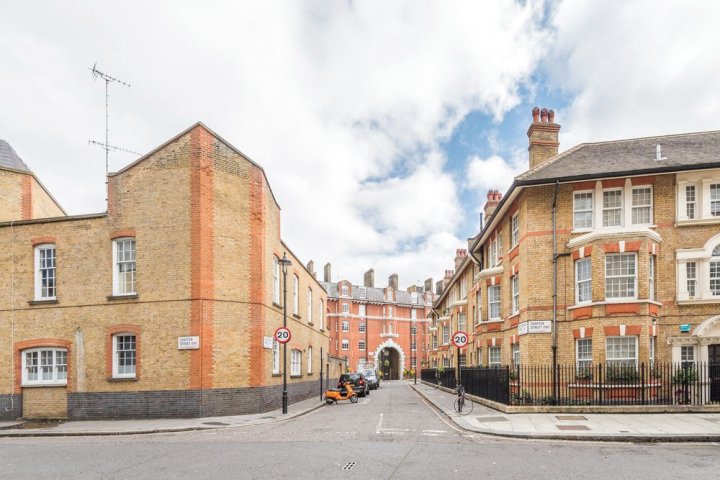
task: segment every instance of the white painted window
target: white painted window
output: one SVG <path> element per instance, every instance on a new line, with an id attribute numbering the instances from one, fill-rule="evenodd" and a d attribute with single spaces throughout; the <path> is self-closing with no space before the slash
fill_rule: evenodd
<path id="1" fill-rule="evenodd" d="M 696 185 L 687 185 L 685 188 L 685 211 L 687 219 L 692 219 L 696 218 L 697 205 L 696 190 Z"/>
<path id="2" fill-rule="evenodd" d="M 513 366 L 519 366 L 520 364 L 520 344 L 518 343 L 514 343 L 516 344 L 512 344 L 511 349 L 512 362 Z"/>
<path id="3" fill-rule="evenodd" d="M 519 240 L 519 217 L 517 212 L 511 217 L 510 240 L 510 248 L 512 248 L 518 244 Z"/>
<path id="4" fill-rule="evenodd" d="M 649 361 L 651 366 L 655 365 L 654 364 L 655 358 L 655 338 L 657 337 L 651 336 L 649 338 Z"/>
<path id="5" fill-rule="evenodd" d="M 278 257 L 273 257 L 273 303 L 280 305 L 280 266 Z"/>
<path id="6" fill-rule="evenodd" d="M 467 324 L 466 315 L 464 312 L 460 312 L 459 314 L 458 312 L 458 318 L 457 322 L 459 331 L 466 331 L 467 327 Z"/>
<path id="7" fill-rule="evenodd" d="M 417 327 L 414 325 L 412 325 L 411 328 L 411 335 L 416 335 L 417 333 Z"/>
<path id="8" fill-rule="evenodd" d="M 411 360 L 411 368 L 416 368 L 417 362 L 415 357 L 412 357 Z"/>
<path id="9" fill-rule="evenodd" d="M 592 298 L 592 287 L 591 258 L 585 258 L 575 261 L 575 268 L 576 294 L 576 304 L 579 304 L 591 302 Z"/>
<path id="10" fill-rule="evenodd" d="M 623 208 L 622 189 L 615 189 L 611 190 L 603 190 L 603 204 L 602 217 L 603 227 L 622 226 Z"/>
<path id="11" fill-rule="evenodd" d="M 716 184 L 711 184 L 709 188 L 710 190 L 710 215 L 714 217 L 720 217 L 720 183 Z"/>
<path id="12" fill-rule="evenodd" d="M 388 289 L 386 293 L 386 301 L 391 302 L 393 301 L 393 293 L 392 289 Z"/>
<path id="13" fill-rule="evenodd" d="M 608 368 L 614 367 L 627 368 L 637 368 L 637 336 L 623 336 L 619 337 L 606 337 L 606 363 Z"/>
<path id="14" fill-rule="evenodd" d="M 575 229 L 584 229 L 593 227 L 593 191 L 588 191 L 584 192 L 574 192 L 573 217 L 573 225 Z"/>
<path id="15" fill-rule="evenodd" d="M 35 348 L 22 351 L 22 386 L 41 385 L 67 385 L 67 350 L 62 348 L 51 348 Z"/>
<path id="16" fill-rule="evenodd" d="M 343 303 L 342 306 L 342 313 L 347 314 L 349 313 L 350 307 L 348 303 Z"/>
<path id="17" fill-rule="evenodd" d="M 459 280 L 459 300 L 463 300 L 467 298 L 467 281 L 466 279 L 461 277 Z"/>
<path id="18" fill-rule="evenodd" d="M 388 318 L 392 318 L 393 316 L 393 307 L 387 307 L 387 314 Z"/>
<path id="19" fill-rule="evenodd" d="M 416 320 L 417 318 L 417 310 L 413 308 L 410 312 L 411 314 L 411 318 L 412 320 Z"/>
<path id="20" fill-rule="evenodd" d="M 297 275 L 293 275 L 293 315 L 299 315 L 299 279 Z"/>
<path id="21" fill-rule="evenodd" d="M 312 350 L 313 352 L 312 346 L 309 346 L 307 350 L 307 371 L 308 375 L 313 373 L 312 368 L 312 360 L 313 362 L 312 354 Z"/>
<path id="22" fill-rule="evenodd" d="M 301 375 L 301 364 L 302 354 L 301 350 L 295 349 L 291 349 L 291 376 L 297 376 Z"/>
<path id="23" fill-rule="evenodd" d="M 501 318 L 500 305 L 501 301 L 500 290 L 500 286 L 498 285 L 488 287 L 487 291 L 488 295 L 488 302 L 489 320 L 498 320 Z"/>
<path id="24" fill-rule="evenodd" d="M 319 313 L 318 317 L 319 321 L 319 326 L 318 326 L 320 330 L 324 330 L 325 309 L 324 302 L 322 299 L 319 302 Z"/>
<path id="25" fill-rule="evenodd" d="M 488 347 L 488 367 L 496 367 L 501 365 L 501 347 L 497 346 Z"/>
<path id="26" fill-rule="evenodd" d="M 450 367 L 450 359 L 447 357 L 443 357 L 443 366 L 446 368 Z"/>
<path id="27" fill-rule="evenodd" d="M 342 331 L 345 332 L 349 332 L 349 321 L 345 320 L 343 320 L 342 323 Z"/>
<path id="28" fill-rule="evenodd" d="M 695 359 L 695 347 L 691 345 L 682 345 L 681 348 L 681 365 L 684 366 L 688 365 L 693 366 Z"/>
<path id="29" fill-rule="evenodd" d="M 343 339 L 342 342 L 342 350 L 349 350 L 349 340 L 345 339 Z"/>
<path id="30" fill-rule="evenodd" d="M 358 348 L 360 351 L 364 351 L 366 348 L 366 344 L 364 340 L 360 340 L 358 343 Z"/>
<path id="31" fill-rule="evenodd" d="M 449 325 L 445 324 L 442 327 L 442 344 L 445 345 L 449 344 L 450 335 L 450 331 Z"/>
<path id="32" fill-rule="evenodd" d="M 358 289 L 358 297 L 362 299 L 365 299 L 367 296 L 367 287 L 363 286 L 359 286 Z"/>
<path id="33" fill-rule="evenodd" d="M 652 224 L 652 187 L 648 186 L 644 186 L 642 187 L 633 187 L 631 192 L 632 198 L 632 202 L 631 221 L 633 225 L 647 225 Z"/>
<path id="34" fill-rule="evenodd" d="M 364 322 L 360 322 L 358 326 L 358 331 L 361 333 L 365 333 L 366 331 L 366 325 Z"/>
<path id="35" fill-rule="evenodd" d="M 136 293 L 136 242 L 134 238 L 121 238 L 113 240 L 113 295 L 131 295 Z"/>
<path id="36" fill-rule="evenodd" d="M 437 350 L 438 346 L 438 338 L 436 334 L 433 334 L 432 339 L 432 348 L 433 350 Z"/>
<path id="37" fill-rule="evenodd" d="M 697 278 L 697 266 L 696 262 L 688 262 L 685 264 L 686 268 L 686 284 L 689 298 L 693 298 L 696 296 Z"/>
<path id="38" fill-rule="evenodd" d="M 720 244 L 713 250 L 710 260 L 709 269 L 709 283 L 710 291 L 711 295 L 716 296 L 720 296 Z"/>
<path id="39" fill-rule="evenodd" d="M 273 358 L 272 367 L 272 374 L 280 374 L 280 344 L 277 340 L 273 339 L 273 348 L 272 355 L 273 353 L 272 360 Z"/>
<path id="40" fill-rule="evenodd" d="M 517 274 L 511 277 L 512 301 L 512 314 L 519 314 L 519 276 Z"/>
<path id="41" fill-rule="evenodd" d="M 589 372 L 593 362 L 592 353 L 592 338 L 586 338 L 576 340 L 576 365 L 577 373 L 585 374 Z"/>
<path id="42" fill-rule="evenodd" d="M 483 320 L 482 309 L 482 296 L 480 288 L 476 293 L 476 300 L 475 321 L 475 325 L 478 325 Z"/>
<path id="43" fill-rule="evenodd" d="M 358 306 L 359 316 L 361 317 L 365 317 L 366 315 L 366 305 L 364 304 L 359 304 Z"/>
<path id="44" fill-rule="evenodd" d="M 308 288 L 307 295 L 307 319 L 308 323 L 312 323 L 312 293 L 313 295 L 312 289 Z"/>
<path id="45" fill-rule="evenodd" d="M 637 286 L 636 253 L 625 253 L 623 254 L 612 254 L 606 256 L 606 268 L 605 295 L 606 299 L 636 299 Z"/>
<path id="46" fill-rule="evenodd" d="M 655 266 L 656 264 L 654 255 L 649 255 L 649 263 L 648 267 L 649 267 L 648 273 L 649 287 L 649 299 L 654 301 L 656 299 L 655 284 Z"/>
<path id="47" fill-rule="evenodd" d="M 136 335 L 129 333 L 120 333 L 113 335 L 113 378 L 136 378 L 136 373 L 137 351 Z"/>
<path id="48" fill-rule="evenodd" d="M 35 300 L 51 300 L 56 298 L 56 248 L 54 244 L 43 244 L 35 246 Z"/>
<path id="49" fill-rule="evenodd" d="M 349 290 L 347 285 L 346 284 L 342 284 L 344 285 L 341 285 L 341 296 L 347 297 L 349 294 Z"/>
<path id="50" fill-rule="evenodd" d="M 411 292 L 411 303 L 413 304 L 417 304 L 418 302 L 418 294 L 416 291 L 412 291 L 414 292 Z"/>

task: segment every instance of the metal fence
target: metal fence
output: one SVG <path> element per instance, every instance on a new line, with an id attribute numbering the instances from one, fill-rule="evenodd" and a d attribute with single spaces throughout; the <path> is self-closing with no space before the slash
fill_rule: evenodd
<path id="1" fill-rule="evenodd" d="M 470 394 L 508 405 L 695 405 L 720 404 L 720 364 L 710 364 L 698 362 L 678 363 L 629 364 L 559 365 L 554 368 L 550 365 L 527 365 L 491 368 L 461 368 L 462 383 Z M 439 383 L 450 388 L 456 388 L 455 369 L 447 368 L 440 373 L 435 369 L 422 369 L 421 378 L 429 383 Z"/>

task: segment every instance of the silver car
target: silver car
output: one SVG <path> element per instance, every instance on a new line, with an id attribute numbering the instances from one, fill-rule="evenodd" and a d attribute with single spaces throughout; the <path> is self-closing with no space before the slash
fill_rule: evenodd
<path id="1" fill-rule="evenodd" d="M 379 389 L 380 380 L 376 370 L 366 369 L 361 372 L 365 375 L 368 385 L 369 389 Z"/>

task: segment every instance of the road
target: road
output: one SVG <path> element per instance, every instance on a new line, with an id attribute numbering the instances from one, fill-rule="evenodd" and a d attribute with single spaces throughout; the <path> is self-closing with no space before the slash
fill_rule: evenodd
<path id="1" fill-rule="evenodd" d="M 345 403 L 323 407 L 308 414 L 291 420 L 256 426 L 171 434 L 105 437 L 0 438 L 0 478 L 6 479 L 186 479 L 315 478 L 410 479 L 512 479 L 557 478 L 590 479 L 717 479 L 720 473 L 720 446 L 713 444 L 641 444 L 514 440 L 491 437 L 459 431 L 420 397 L 404 382 L 384 382 L 380 389 L 355 404 Z"/>

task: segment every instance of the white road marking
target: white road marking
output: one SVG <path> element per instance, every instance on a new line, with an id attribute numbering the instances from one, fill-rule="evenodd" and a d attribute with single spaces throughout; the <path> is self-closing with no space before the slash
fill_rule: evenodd
<path id="1" fill-rule="evenodd" d="M 376 430 L 376 434 L 378 434 L 379 435 L 382 428 L 383 416 L 385 414 L 381 413 L 379 416 L 379 421 Z"/>
<path id="2" fill-rule="evenodd" d="M 421 432 L 426 433 L 437 433 L 439 434 L 448 432 L 445 430 L 424 430 Z"/>

